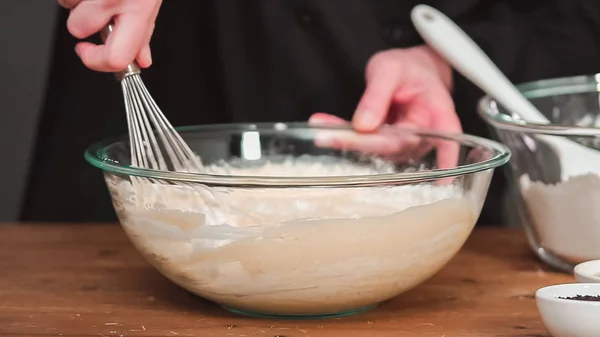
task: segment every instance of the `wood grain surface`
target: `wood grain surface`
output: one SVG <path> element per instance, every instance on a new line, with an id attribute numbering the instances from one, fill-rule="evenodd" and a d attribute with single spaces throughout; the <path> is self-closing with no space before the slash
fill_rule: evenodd
<path id="1" fill-rule="evenodd" d="M 135 336 L 336 337 L 409 337 L 423 336 L 454 337 L 517 336 L 524 337 L 549 336 L 541 322 L 535 305 L 534 292 L 542 286 L 573 281 L 571 276 L 553 272 L 543 267 L 531 254 L 522 231 L 513 229 L 477 229 L 458 255 L 436 276 L 417 288 L 366 313 L 339 319 L 300 321 L 263 320 L 233 315 L 179 288 L 154 270 L 135 250 L 119 226 L 110 224 L 87 225 L 45 224 L 0 224 L 0 336 Z"/>

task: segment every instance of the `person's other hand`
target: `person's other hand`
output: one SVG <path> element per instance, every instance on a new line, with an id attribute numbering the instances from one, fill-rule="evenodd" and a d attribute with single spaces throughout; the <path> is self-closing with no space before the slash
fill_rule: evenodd
<path id="1" fill-rule="evenodd" d="M 105 72 L 116 72 L 124 69 L 136 59 L 141 68 L 149 67 L 152 62 L 149 43 L 154 29 L 154 25 L 162 0 L 58 0 L 60 5 L 70 10 L 70 14 L 67 23 L 68 30 L 75 37 L 79 39 L 85 39 L 103 29 L 110 21 L 114 21 L 114 29 L 103 45 L 97 45 L 84 41 L 77 44 L 75 50 L 85 66 L 93 70 Z"/>
<path id="2" fill-rule="evenodd" d="M 406 49 L 394 49 L 380 52 L 372 56 L 367 65 L 365 73 L 366 81 L 366 88 L 351 122 L 354 128 L 361 133 L 369 133 L 376 130 L 384 124 L 422 128 L 453 132 L 462 132 L 461 124 L 455 111 L 451 95 L 452 75 L 451 67 L 434 51 L 425 45 Z M 361 151 L 398 152 L 403 151 L 410 147 L 419 152 L 427 151 L 432 146 L 423 146 L 423 142 L 413 138 L 414 144 L 408 139 L 396 140 L 373 134 L 361 136 L 356 139 L 335 140 L 329 139 L 324 142 L 335 143 L 330 147 L 356 148 Z M 438 167 L 453 167 L 458 159 L 458 146 L 455 142 L 445 141 L 435 144 L 438 150 Z M 326 113 L 315 113 L 308 121 L 313 124 L 348 124 L 345 120 Z"/>

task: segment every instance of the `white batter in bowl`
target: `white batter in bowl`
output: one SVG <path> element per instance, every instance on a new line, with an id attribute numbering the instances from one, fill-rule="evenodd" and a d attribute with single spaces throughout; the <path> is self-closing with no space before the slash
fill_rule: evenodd
<path id="1" fill-rule="evenodd" d="M 278 144 L 290 142 L 294 151 L 274 151 L 263 148 L 260 161 L 223 156 L 206 164 L 203 172 L 182 174 L 187 177 L 185 183 L 154 176 L 158 180 L 135 180 L 111 167 L 105 175 L 117 213 L 125 230 L 138 250 L 162 273 L 179 285 L 234 312 L 273 316 L 335 316 L 361 312 L 417 286 L 441 269 L 457 252 L 470 234 L 480 212 L 493 168 L 508 160 L 508 153 L 496 143 L 463 135 L 439 135 L 417 131 L 388 129 L 390 141 L 398 141 L 399 135 L 417 136 L 435 145 L 438 138 L 446 137 L 461 147 L 457 155 L 457 167 L 437 171 L 433 160 L 413 158 L 401 166 L 389 156 L 372 156 L 367 160 L 343 151 L 324 153 L 310 141 L 314 127 L 295 127 L 295 134 L 264 127 L 258 129 L 266 141 L 280 137 Z M 230 130 L 214 138 L 209 129 L 198 129 L 183 137 L 210 134 L 197 144 L 207 145 L 205 139 L 235 139 L 241 131 L 232 126 Z M 101 156 L 120 146 L 113 143 L 95 148 Z M 188 140 L 202 158 L 204 154 Z M 354 132 L 342 128 L 335 132 Z M 227 184 L 213 183 L 213 178 Z"/>

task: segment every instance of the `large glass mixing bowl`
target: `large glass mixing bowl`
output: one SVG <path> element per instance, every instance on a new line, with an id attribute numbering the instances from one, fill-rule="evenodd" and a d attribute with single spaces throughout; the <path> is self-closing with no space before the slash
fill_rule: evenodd
<path id="1" fill-rule="evenodd" d="M 281 317 L 334 317 L 365 311 L 418 285 L 439 271 L 459 250 L 469 235 L 480 213 L 494 168 L 506 163 L 510 156 L 509 149 L 496 142 L 472 136 L 386 127 L 374 134 L 359 134 L 347 127 L 317 127 L 302 123 L 214 125 L 182 128 L 181 135 L 202 160 L 205 173 L 159 172 L 129 166 L 129 146 L 126 138 L 107 141 L 91 146 L 86 153 L 86 160 L 103 171 L 119 219 L 126 233 L 143 256 L 164 275 L 180 286 L 233 312 L 258 316 Z"/>
<path id="2" fill-rule="evenodd" d="M 521 223 L 525 228 L 530 245 L 539 258 L 551 266 L 570 273 L 576 264 L 590 259 L 600 259 L 600 162 L 594 158 L 600 158 L 600 151 L 597 151 L 600 120 L 600 75 L 550 79 L 522 84 L 517 87 L 548 120 L 550 124 L 538 124 L 522 120 L 512 114 L 490 97 L 484 97 L 479 103 L 479 115 L 491 126 L 494 136 L 510 148 L 513 156 L 506 171 L 511 194 Z M 563 148 L 565 142 L 570 144 L 568 148 Z"/>

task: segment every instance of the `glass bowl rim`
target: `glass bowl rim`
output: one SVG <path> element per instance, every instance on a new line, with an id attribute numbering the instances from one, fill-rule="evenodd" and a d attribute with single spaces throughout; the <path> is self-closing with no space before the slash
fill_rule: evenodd
<path id="1" fill-rule="evenodd" d="M 127 135 L 120 136 L 94 143 L 85 150 L 84 157 L 90 164 L 108 173 L 179 182 L 204 184 L 213 186 L 282 187 L 333 187 L 368 186 L 384 184 L 420 182 L 475 173 L 498 167 L 508 162 L 511 156 L 510 150 L 504 145 L 498 142 L 481 137 L 471 135 L 433 130 L 384 125 L 381 129 L 387 132 L 407 132 L 421 136 L 442 138 L 457 142 L 462 145 L 477 146 L 486 148 L 493 151 L 494 155 L 490 158 L 480 162 L 462 165 L 448 169 L 438 169 L 408 172 L 367 175 L 294 177 L 224 175 L 163 171 L 139 168 L 128 165 L 120 165 L 105 159 L 100 155 L 107 147 L 127 139 Z M 275 131 L 284 132 L 291 129 L 338 130 L 355 131 L 351 126 L 337 125 L 333 126 L 313 125 L 306 122 L 292 122 L 280 123 L 237 123 L 198 125 L 176 127 L 177 131 L 182 133 L 191 132 L 204 132 L 227 131 L 232 132 L 255 131 Z"/>
<path id="2" fill-rule="evenodd" d="M 477 110 L 480 117 L 487 123 L 498 129 L 523 133 L 563 136 L 578 137 L 596 137 L 600 136 L 600 128 L 580 126 L 574 125 L 568 126 L 551 123 L 539 123 L 513 118 L 499 112 L 496 108 L 497 101 L 489 95 L 485 95 L 479 101 L 477 105 Z M 600 73 L 590 75 L 585 75 L 562 77 L 526 82 L 516 85 L 517 89 L 528 99 L 548 97 L 559 95 L 585 93 L 596 92 L 600 93 Z"/>

